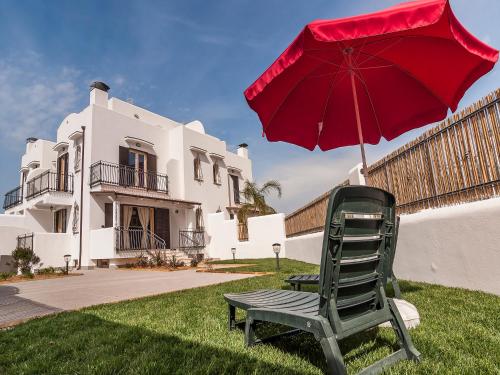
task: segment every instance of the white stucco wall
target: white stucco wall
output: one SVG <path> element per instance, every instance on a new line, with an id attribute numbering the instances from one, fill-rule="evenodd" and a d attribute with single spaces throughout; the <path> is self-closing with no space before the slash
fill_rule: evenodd
<path id="1" fill-rule="evenodd" d="M 280 255 L 282 257 L 286 257 L 284 214 L 278 214 L 256 217 L 248 219 L 248 241 L 238 241 L 236 220 L 225 220 L 223 213 L 208 214 L 208 222 L 207 231 L 209 242 L 207 249 L 207 253 L 210 258 L 227 259 L 232 259 L 231 247 L 236 247 L 236 259 L 267 258 L 274 257 L 272 246 L 273 242 L 282 244 Z"/>
<path id="2" fill-rule="evenodd" d="M 412 280 L 485 291 L 500 295 L 500 198 L 486 200 L 419 212 L 411 215 L 402 215 L 401 218 L 397 249 L 394 267 L 397 276 L 403 279 Z"/>
<path id="3" fill-rule="evenodd" d="M 394 266 L 395 273 L 399 278 L 483 291 L 500 294 L 500 198 L 429 210 L 409 215 L 402 215 L 400 225 L 396 255 Z M 286 243 L 286 253 L 288 258 L 319 264 L 320 260 L 323 232 L 287 238 Z"/>
<path id="4" fill-rule="evenodd" d="M 45 268 L 50 266 L 55 267 L 65 267 L 64 257 L 65 254 L 72 254 L 71 243 L 71 235 L 68 233 L 38 233 L 40 232 L 34 234 L 33 245 L 33 249 L 36 255 L 40 256 L 41 262 L 36 268 Z"/>
<path id="5" fill-rule="evenodd" d="M 17 245 L 17 236 L 22 235 L 28 233 L 28 229 L 24 227 L 0 226 L 0 256 L 5 255 L 10 255 Z"/>
<path id="6" fill-rule="evenodd" d="M 314 233 L 308 234 L 302 236 L 290 237 L 286 239 L 287 258 L 298 260 L 309 263 L 316 264 L 320 264 L 321 258 L 321 250 L 323 238 L 323 232 L 318 232 Z"/>
<path id="7" fill-rule="evenodd" d="M 111 259 L 119 256 L 115 253 L 115 235 L 114 228 L 104 228 L 90 231 L 90 252 L 89 256 L 93 259 Z"/>

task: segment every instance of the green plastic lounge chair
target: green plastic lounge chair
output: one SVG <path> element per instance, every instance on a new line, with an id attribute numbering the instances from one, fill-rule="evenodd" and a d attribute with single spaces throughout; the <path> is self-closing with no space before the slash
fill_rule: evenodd
<path id="1" fill-rule="evenodd" d="M 395 254 L 399 229 L 400 218 L 399 215 L 396 219 L 396 228 L 395 226 L 393 245 L 391 251 L 391 255 L 387 259 L 387 263 L 386 267 L 389 267 L 388 272 L 389 272 L 387 281 L 392 284 L 395 298 L 401 299 L 401 293 L 398 281 L 393 271 L 393 265 Z M 297 275 L 293 275 L 284 281 L 290 284 L 294 290 L 300 291 L 302 285 L 319 285 L 319 281 L 320 279 L 319 274 L 301 274 Z"/>
<path id="2" fill-rule="evenodd" d="M 362 374 L 373 374 L 382 372 L 385 368 L 402 359 L 419 360 L 420 354 L 413 345 L 394 301 L 386 296 L 384 286 L 391 271 L 384 261 L 390 254 L 394 240 L 395 208 L 395 200 L 392 194 L 376 188 L 360 186 L 337 187 L 331 194 L 328 206 L 322 252 L 319 281 L 319 293 L 315 293 L 285 290 L 261 290 L 236 294 L 224 294 L 229 306 L 229 329 L 236 328 L 235 312 L 236 308 L 246 310 L 245 333 L 245 343 L 249 346 L 302 331 L 312 333 L 320 343 L 326 358 L 328 372 L 332 374 L 347 374 L 343 359 L 338 345 L 338 341 L 357 333 L 373 328 L 384 322 L 390 322 L 398 337 L 399 350 L 364 369 Z M 291 327 L 291 331 L 258 340 L 255 333 L 256 325 L 265 322 L 277 323 Z"/>

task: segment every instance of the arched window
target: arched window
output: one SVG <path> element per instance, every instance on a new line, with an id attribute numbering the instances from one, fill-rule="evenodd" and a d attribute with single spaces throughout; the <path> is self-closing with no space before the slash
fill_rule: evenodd
<path id="1" fill-rule="evenodd" d="M 79 206 L 75 201 L 73 209 L 73 221 L 72 226 L 73 234 L 75 234 L 79 233 L 79 223 L 80 215 L 79 210 Z"/>
<path id="2" fill-rule="evenodd" d="M 194 176 L 195 180 L 202 181 L 203 181 L 203 176 L 201 163 L 201 159 L 199 155 L 199 154 L 197 154 L 194 159 Z"/>
<path id="3" fill-rule="evenodd" d="M 196 226 L 196 230 L 204 230 L 203 213 L 201 207 L 197 207 L 195 211 Z"/>
<path id="4" fill-rule="evenodd" d="M 213 180 L 214 184 L 219 185 L 221 185 L 221 178 L 219 165 L 217 161 L 215 161 L 213 165 Z"/>
<path id="5" fill-rule="evenodd" d="M 76 148 L 75 152 L 74 165 L 74 171 L 77 172 L 80 170 L 81 160 L 81 147 L 79 144 Z"/>

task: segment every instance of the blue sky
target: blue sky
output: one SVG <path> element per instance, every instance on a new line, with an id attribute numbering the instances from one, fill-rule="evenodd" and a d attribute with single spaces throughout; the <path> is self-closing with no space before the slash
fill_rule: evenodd
<path id="1" fill-rule="evenodd" d="M 178 121 L 201 120 L 208 132 L 224 140 L 232 147 L 242 142 L 248 143 L 254 166 L 254 174 L 258 183 L 271 178 L 281 180 L 284 190 L 282 199 L 270 201 L 276 208 L 288 213 L 346 178 L 347 171 L 360 160 L 358 147 L 343 148 L 323 153 L 319 150 L 312 152 L 284 143 L 270 143 L 261 137 L 261 127 L 255 114 L 246 105 L 243 92 L 292 40 L 304 25 L 311 20 L 341 17 L 374 11 L 401 2 L 393 0 L 327 0 L 238 0 L 200 1 L 196 0 L 160 1 L 31 1 L 3 0 L 0 6 L 0 153 L 2 167 L 1 194 L 17 186 L 20 161 L 25 146 L 24 139 L 30 136 L 54 139 L 57 126 L 68 113 L 80 111 L 88 102 L 88 84 L 94 80 L 103 80 L 111 86 L 111 95 L 124 99 L 131 98 L 138 105 Z M 500 47 L 498 23 L 500 16 L 500 2 L 496 0 L 451 0 L 452 6 L 461 22 L 478 37 L 496 48 Z M 461 102 L 461 108 L 499 87 L 500 71 L 496 68 L 472 87 Z M 424 128 L 406 134 L 389 143 L 385 142 L 367 148 L 368 161 L 373 162 L 422 133 Z"/>

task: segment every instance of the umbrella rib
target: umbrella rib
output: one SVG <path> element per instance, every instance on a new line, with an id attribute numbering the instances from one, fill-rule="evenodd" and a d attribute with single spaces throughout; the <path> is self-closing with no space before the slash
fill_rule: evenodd
<path id="1" fill-rule="evenodd" d="M 270 118 L 267 124 L 268 129 L 271 125 L 274 118 L 286 101 L 287 101 L 291 94 L 298 86 L 300 84 L 308 78 L 310 78 L 310 74 L 303 77 L 294 85 L 292 89 L 288 91 L 287 95 L 283 98 L 282 102 L 278 105 L 273 113 Z M 318 70 L 321 66 L 321 65 L 313 69 L 312 73 Z M 263 131 L 265 135 L 267 129 L 266 129 L 263 124 Z M 311 57 L 316 57 L 314 56 L 313 56 L 307 55 Z"/>
<path id="2" fill-rule="evenodd" d="M 363 77 L 362 78 L 361 72 L 357 72 L 354 68 L 353 72 L 358 78 L 361 82 L 362 83 L 368 97 L 377 126 L 380 136 L 383 137 L 383 136 L 379 120 L 369 91 L 366 82 Z"/>
<path id="3" fill-rule="evenodd" d="M 375 54 L 370 54 L 366 52 L 362 51 L 362 49 L 359 50 L 359 55 L 364 54 L 369 56 L 368 58 L 360 62 L 359 65 L 360 66 L 365 63 L 375 58 L 379 57 L 378 55 L 382 53 L 391 48 L 400 42 L 400 41 L 404 38 L 400 37 L 387 46 L 383 48 Z"/>
<path id="4" fill-rule="evenodd" d="M 399 70 L 418 83 L 433 96 L 437 99 L 448 108 L 450 107 L 439 95 L 432 91 L 429 87 L 424 84 L 410 72 L 400 66 L 396 64 L 394 64 L 394 68 L 395 67 Z M 385 58 L 379 56 L 375 56 L 367 53 L 366 52 L 362 52 L 362 53 L 372 57 L 380 59 L 386 62 L 387 63 L 392 64 L 393 62 Z"/>
<path id="5" fill-rule="evenodd" d="M 321 134 L 321 130 L 323 129 L 324 125 L 324 121 L 328 110 L 329 104 L 335 84 L 341 81 L 336 79 L 341 75 L 338 74 L 342 71 L 339 69 L 332 78 L 332 79 L 327 97 L 325 101 L 325 104 L 323 109 L 320 123 L 322 124 L 321 127 L 318 132 L 317 143 L 318 145 L 319 143 L 319 138 Z M 346 76 L 342 77 L 343 78 Z"/>

